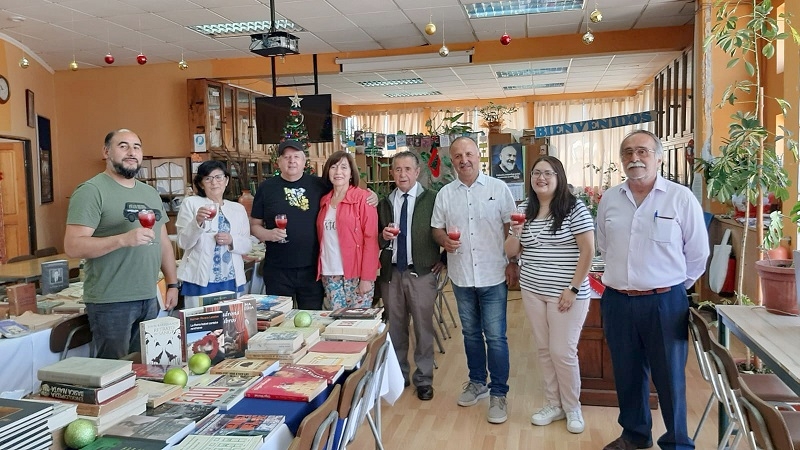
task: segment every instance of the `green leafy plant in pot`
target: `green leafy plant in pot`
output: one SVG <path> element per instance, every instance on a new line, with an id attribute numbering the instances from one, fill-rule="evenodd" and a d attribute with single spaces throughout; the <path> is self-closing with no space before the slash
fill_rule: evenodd
<path id="1" fill-rule="evenodd" d="M 774 145 L 782 139 L 785 150 L 797 158 L 798 146 L 790 131 L 782 126 L 779 133 L 770 132 L 764 125 L 764 64 L 775 56 L 776 42 L 790 39 L 800 44 L 800 37 L 785 14 L 779 14 L 787 31 L 781 32 L 770 0 L 749 0 L 745 1 L 719 1 L 715 2 L 716 20 L 710 35 L 705 38 L 704 47 L 709 51 L 712 46 L 718 47 L 729 56 L 727 70 L 743 63 L 747 78 L 734 82 L 724 90 L 719 107 L 736 106 L 736 111 L 730 116 L 732 120 L 728 125 L 728 134 L 719 148 L 719 154 L 713 160 L 700 160 L 698 169 L 705 174 L 709 198 L 725 203 L 735 195 L 743 196 L 748 203 L 757 205 L 757 229 L 762 250 L 777 247 L 782 237 L 783 217 L 779 211 L 771 213 L 767 234 L 763 235 L 762 199 L 769 193 L 782 200 L 787 200 L 790 178 Z M 757 267 L 771 270 L 787 261 L 766 260 L 757 262 Z M 791 105 L 782 98 L 771 98 L 784 116 Z M 743 264 L 740 264 L 737 276 L 737 293 L 742 294 Z M 762 282 L 762 294 L 766 302 L 774 300 L 774 292 L 764 292 Z M 796 294 L 792 288 L 794 310 L 786 313 L 797 313 Z M 745 223 L 749 223 L 750 207 L 745 207 Z M 742 249 L 746 249 L 747 233 L 743 233 Z M 746 259 L 742 253 L 741 262 Z"/>

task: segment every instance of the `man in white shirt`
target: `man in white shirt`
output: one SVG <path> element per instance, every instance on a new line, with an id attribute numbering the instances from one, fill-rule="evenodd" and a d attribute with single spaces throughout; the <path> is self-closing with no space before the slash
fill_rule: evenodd
<path id="1" fill-rule="evenodd" d="M 459 137 L 450 145 L 450 156 L 458 176 L 455 180 L 443 187 L 437 196 L 431 221 L 434 239 L 448 252 L 448 272 L 458 307 L 469 373 L 469 380 L 457 402 L 461 406 L 473 406 L 481 399 L 491 395 L 487 420 L 491 423 L 504 423 L 507 418 L 506 395 L 508 391 L 509 353 L 506 332 L 507 327 L 506 312 L 508 283 L 516 282 L 518 275 L 516 263 L 509 264 L 504 253 L 503 244 L 510 225 L 510 216 L 515 207 L 512 195 L 506 183 L 481 173 L 479 152 L 476 142 L 466 137 Z M 487 376 L 490 376 L 490 384 L 486 385 Z"/>
<path id="2" fill-rule="evenodd" d="M 687 433 L 685 368 L 688 348 L 688 301 L 686 290 L 703 274 L 709 253 L 708 237 L 701 207 L 688 188 L 662 178 L 658 172 L 663 159 L 663 148 L 659 139 L 648 131 L 638 130 L 629 134 L 621 143 L 620 154 L 627 181 L 606 191 L 599 205 L 597 220 L 598 247 L 605 260 L 603 282 L 607 287 L 602 297 L 601 306 L 605 336 L 611 353 L 620 410 L 618 420 L 623 429 L 622 435 L 603 450 L 628 450 L 652 447 L 652 421 L 648 405 L 649 375 L 655 384 L 667 432 L 657 440 L 662 449 L 686 450 L 696 448 Z"/>

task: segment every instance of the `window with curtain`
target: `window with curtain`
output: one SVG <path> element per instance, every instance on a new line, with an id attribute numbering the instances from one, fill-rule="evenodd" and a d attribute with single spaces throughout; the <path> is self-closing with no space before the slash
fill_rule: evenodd
<path id="1" fill-rule="evenodd" d="M 425 122 L 424 109 L 421 108 L 403 110 L 374 112 L 366 111 L 357 113 L 353 115 L 356 129 L 373 131 L 378 133 L 393 134 L 400 130 L 408 134 L 422 133 L 426 131 L 424 126 Z"/>

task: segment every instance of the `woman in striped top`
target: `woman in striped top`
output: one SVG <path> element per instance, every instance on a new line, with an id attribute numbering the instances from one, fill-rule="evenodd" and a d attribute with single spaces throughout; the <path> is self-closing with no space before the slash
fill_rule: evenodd
<path id="1" fill-rule="evenodd" d="M 520 282 L 524 307 L 532 327 L 545 386 L 546 405 L 531 416 L 533 425 L 547 425 L 554 421 L 566 419 L 568 432 L 580 433 L 585 429 L 579 402 L 580 377 L 577 353 L 577 346 L 581 330 L 589 308 L 589 286 L 587 277 L 594 252 L 594 227 L 592 218 L 586 206 L 569 191 L 564 167 L 558 159 L 550 156 L 541 156 L 535 163 L 531 173 L 528 199 L 518 207 L 526 212 L 524 222 L 513 222 L 509 235 L 505 242 L 505 250 L 509 259 L 520 255 Z"/>

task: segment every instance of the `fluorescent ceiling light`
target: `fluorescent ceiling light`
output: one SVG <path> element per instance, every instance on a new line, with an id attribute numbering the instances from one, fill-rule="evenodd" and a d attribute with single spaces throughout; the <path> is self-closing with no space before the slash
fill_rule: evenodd
<path id="1" fill-rule="evenodd" d="M 265 21 L 257 21 L 234 23 L 208 24 L 204 25 L 188 26 L 187 28 L 205 35 L 213 37 L 227 37 L 248 36 L 253 34 L 266 33 L 271 32 L 271 21 L 267 20 Z M 276 21 L 276 31 L 295 32 L 300 32 L 305 30 L 291 21 L 284 19 L 280 19 Z"/>
<path id="2" fill-rule="evenodd" d="M 496 74 L 498 78 L 506 78 L 526 76 L 548 75 L 566 73 L 567 71 L 567 67 L 554 67 L 550 68 L 546 68 L 528 69 L 523 70 L 501 71 L 497 71 Z"/>
<path id="3" fill-rule="evenodd" d="M 492 17 L 498 17 L 514 15 L 532 14 L 578 10 L 583 9 L 584 4 L 584 0 L 514 0 L 508 1 L 481 2 L 463 5 L 470 19 Z"/>
<path id="4" fill-rule="evenodd" d="M 441 91 L 424 91 L 420 92 L 404 92 L 388 93 L 384 94 L 386 97 L 395 98 L 411 97 L 426 96 L 441 95 Z"/>
<path id="5" fill-rule="evenodd" d="M 509 86 L 502 87 L 505 90 L 522 90 L 542 88 L 547 88 L 564 87 L 564 83 L 559 82 L 557 83 L 544 83 L 523 85 Z"/>
<path id="6" fill-rule="evenodd" d="M 379 87 L 388 86 L 407 85 L 422 84 L 423 80 L 420 78 L 407 78 L 409 79 L 385 80 L 365 81 L 361 81 L 357 83 L 365 87 Z"/>
<path id="7" fill-rule="evenodd" d="M 364 72 L 375 72 L 391 70 L 399 70 L 429 68 L 448 67 L 471 64 L 474 49 L 462 51 L 451 51 L 448 56 L 442 57 L 437 53 L 415 54 L 379 57 L 359 58 L 336 58 L 335 62 L 341 65 L 341 72 L 345 73 Z"/>

